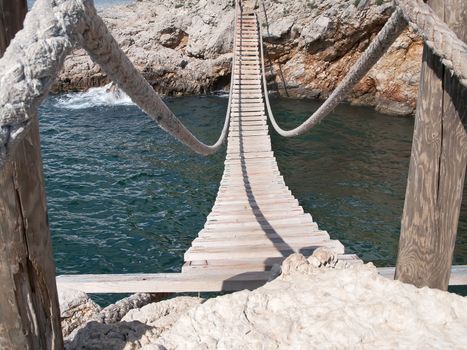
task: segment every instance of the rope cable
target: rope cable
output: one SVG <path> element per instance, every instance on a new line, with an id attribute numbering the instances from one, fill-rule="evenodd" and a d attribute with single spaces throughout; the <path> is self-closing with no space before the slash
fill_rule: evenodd
<path id="1" fill-rule="evenodd" d="M 407 23 L 400 9 L 397 8 L 385 25 L 354 65 L 325 102 L 304 122 L 295 128 L 290 130 L 285 130 L 279 126 L 273 113 L 271 108 L 268 94 L 264 63 L 264 56 L 263 41 L 261 25 L 259 25 L 260 37 L 260 48 L 261 60 L 262 78 L 266 109 L 271 123 L 278 134 L 284 137 L 291 137 L 301 135 L 308 131 L 319 123 L 324 118 L 343 100 L 346 95 L 354 86 L 383 55 L 406 26 Z"/>

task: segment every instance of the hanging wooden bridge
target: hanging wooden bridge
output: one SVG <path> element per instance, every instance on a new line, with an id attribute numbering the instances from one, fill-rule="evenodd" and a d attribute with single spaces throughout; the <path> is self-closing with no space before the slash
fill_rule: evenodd
<path id="1" fill-rule="evenodd" d="M 325 247 L 340 259 L 352 263 L 361 261 L 354 255 L 346 255 L 343 245 L 323 231 L 292 195 L 279 171 L 271 146 L 267 118 L 276 132 L 285 137 L 296 136 L 308 131 L 326 116 L 379 59 L 408 24 L 425 39 L 420 89 L 407 189 L 396 268 L 379 269 L 382 275 L 416 285 L 444 289 L 450 284 L 467 284 L 467 268 L 463 266 L 451 267 L 467 160 L 466 106 L 467 86 L 467 31 L 465 25 L 465 2 L 461 0 L 429 0 L 429 6 L 420 0 L 395 0 L 394 13 L 326 102 L 301 125 L 291 130 L 282 130 L 274 118 L 268 98 L 264 66 L 261 26 L 250 1 L 236 1 L 233 59 L 229 104 L 221 136 L 214 145 L 206 145 L 193 136 L 168 108 L 123 53 L 89 0 L 38 0 L 25 22 L 25 30 L 19 32 L 0 60 L 0 250 L 1 318 L 0 343 L 9 348 L 40 348 L 40 344 L 59 348 L 62 344 L 56 286 L 73 288 L 92 293 L 230 291 L 261 286 L 271 277 L 271 268 L 296 251 L 308 255 L 318 248 Z M 227 140 L 225 168 L 215 203 L 205 225 L 184 255 L 185 261 L 180 273 L 120 275 L 81 275 L 56 277 L 48 226 L 36 107 L 43 101 L 69 53 L 76 45 L 84 48 L 95 62 L 151 117 L 165 130 L 197 153 L 208 155 L 219 151 Z M 0 54 L 5 50 L 7 35 L 17 28 L 0 31 Z M 445 11 L 448 7 L 462 9 L 455 13 Z"/>
<path id="2" fill-rule="evenodd" d="M 215 203 L 203 229 L 184 255 L 185 261 L 181 274 L 127 275 L 78 275 L 58 276 L 59 286 L 83 290 L 90 293 L 146 291 L 150 292 L 229 291 L 258 287 L 269 279 L 272 266 L 280 263 L 288 256 L 296 252 L 309 256 L 316 248 L 327 247 L 341 259 L 353 262 L 360 261 L 356 255 L 344 255 L 344 246 L 338 240 L 331 240 L 328 233 L 320 229 L 309 213 L 305 213 L 286 185 L 280 173 L 271 146 L 264 101 L 266 94 L 262 82 L 263 73 L 258 20 L 255 12 L 244 10 L 237 16 L 236 22 L 232 79 L 229 107 L 230 117 L 225 165 L 224 171 Z"/>

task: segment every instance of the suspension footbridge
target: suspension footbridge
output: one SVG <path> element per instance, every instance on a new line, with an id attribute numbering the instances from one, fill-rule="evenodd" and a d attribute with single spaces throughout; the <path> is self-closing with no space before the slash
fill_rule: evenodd
<path id="1" fill-rule="evenodd" d="M 432 0 L 433 8 L 419 0 L 395 0 L 391 17 L 328 99 L 305 122 L 291 130 L 283 130 L 276 121 L 269 102 L 265 75 L 261 26 L 253 7 L 248 5 L 249 1 L 235 1 L 235 25 L 230 96 L 223 129 L 216 143 L 208 146 L 196 138 L 175 116 L 128 59 L 97 14 L 91 0 L 38 0 L 0 62 L 0 229 L 0 271 L 2 323 L 0 342 L 9 348 L 39 348 L 39 344 L 62 345 L 56 285 L 96 293 L 231 291 L 262 286 L 271 276 L 271 268 L 296 251 L 308 255 L 322 246 L 342 260 L 352 263 L 361 261 L 356 255 L 346 254 L 342 244 L 320 228 L 309 213 L 305 213 L 284 182 L 272 151 L 267 119 L 278 134 L 289 138 L 307 132 L 324 118 L 381 57 L 408 24 L 417 31 L 425 41 L 420 89 L 397 263 L 397 267 L 380 270 L 382 274 L 419 286 L 446 289 L 449 284 L 467 284 L 467 268 L 451 267 L 467 160 L 466 106 L 467 58 L 465 11 L 446 14 L 444 1 Z M 197 153 L 209 156 L 227 146 L 224 171 L 216 200 L 203 228 L 184 255 L 185 262 L 180 273 L 56 276 L 49 233 L 38 128 L 37 108 L 47 95 L 66 57 L 77 47 L 84 48 L 95 62 L 131 97 L 134 102 L 170 134 Z M 463 0 L 448 0 L 457 7 L 466 9 Z"/>
<path id="2" fill-rule="evenodd" d="M 77 288 L 89 292 L 118 292 L 141 291 L 164 292 L 228 291 L 259 287 L 269 279 L 272 266 L 280 263 L 288 256 L 296 252 L 310 256 L 316 248 L 325 247 L 341 259 L 353 262 L 360 261 L 356 255 L 345 255 L 344 246 L 337 240 L 332 240 L 327 232 L 320 229 L 310 214 L 305 212 L 286 185 L 277 165 L 271 145 L 265 107 L 268 92 L 263 85 L 263 60 L 258 19 L 254 11 L 238 7 L 235 23 L 232 75 L 227 116 L 228 125 L 227 148 L 223 174 L 216 200 L 203 228 L 184 255 L 185 262 L 180 274 L 132 275 L 102 276 L 98 275 L 60 276 L 57 281 L 62 287 Z"/>

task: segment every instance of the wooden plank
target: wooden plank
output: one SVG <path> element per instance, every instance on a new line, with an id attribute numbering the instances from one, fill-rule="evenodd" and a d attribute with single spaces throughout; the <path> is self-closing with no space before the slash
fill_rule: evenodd
<path id="1" fill-rule="evenodd" d="M 259 175 L 255 177 L 251 177 L 250 174 L 240 174 L 236 176 L 232 176 L 228 178 L 223 178 L 221 181 L 221 185 L 237 185 L 244 184 L 244 181 L 247 180 L 250 186 L 268 188 L 271 184 L 275 188 L 281 188 L 286 186 L 284 180 L 281 176 L 276 176 L 272 177 L 268 174 L 264 176 Z"/>
<path id="2" fill-rule="evenodd" d="M 304 214 L 303 208 L 301 207 L 294 201 L 289 204 L 281 203 L 277 205 L 273 202 L 267 205 L 263 205 L 258 207 L 253 207 L 247 203 L 244 203 L 235 205 L 231 205 L 222 207 L 218 206 L 214 206 L 211 213 L 224 213 L 222 212 L 235 214 L 238 213 L 259 211 L 264 212 L 280 212 L 282 207 L 284 212 L 285 209 L 295 211 L 299 211 Z"/>
<path id="3" fill-rule="evenodd" d="M 234 97 L 232 97 L 232 102 L 233 104 L 240 103 L 240 102 L 244 104 L 258 103 L 263 104 L 265 99 L 261 98 L 240 98 L 237 96 Z"/>
<path id="4" fill-rule="evenodd" d="M 264 115 L 259 115 L 259 118 L 239 118 L 239 116 L 231 116 L 230 126 L 231 125 L 235 126 L 242 125 L 259 125 L 257 124 L 263 125 L 267 125 L 266 120 L 267 122 L 266 116 Z"/>
<path id="5" fill-rule="evenodd" d="M 249 117 L 247 116 L 254 117 L 262 117 L 263 120 L 266 120 L 267 118 L 264 112 L 265 111 L 233 111 L 232 109 L 231 114 L 231 116 L 236 117 Z"/>
<path id="6" fill-rule="evenodd" d="M 192 246 L 194 250 L 213 251 L 226 249 L 229 251 L 237 251 L 241 254 L 246 251 L 255 249 L 262 251 L 267 251 L 272 249 L 286 251 L 292 250 L 296 252 L 308 252 L 314 250 L 309 247 L 325 247 L 327 246 L 334 247 L 330 240 L 325 238 L 301 237 L 296 238 L 282 239 L 266 239 L 268 238 L 247 241 L 247 240 L 240 241 L 234 240 L 208 241 L 200 239 L 192 241 Z M 207 258 L 208 262 L 211 258 Z"/>
<path id="7" fill-rule="evenodd" d="M 423 55 L 423 61 L 411 157 L 397 262 L 396 278 L 404 282 L 413 284 L 419 287 L 425 286 L 447 290 L 462 198 L 467 158 L 467 136 L 463 123 L 467 118 L 467 92 L 450 72 L 444 68 L 440 60 L 425 45 Z M 431 0 L 429 2 L 440 17 L 446 21 L 463 41 L 467 41 L 467 3 L 462 0 Z"/>
<path id="8" fill-rule="evenodd" d="M 293 205 L 287 206 L 283 205 L 284 209 L 283 208 L 282 212 L 280 206 L 271 206 L 269 207 L 265 207 L 257 209 L 258 208 L 253 209 L 250 207 L 244 208 L 246 207 L 232 208 L 225 208 L 221 210 L 221 208 L 213 209 L 209 215 L 210 218 L 215 218 L 216 216 L 231 215 L 238 215 L 243 216 L 250 215 L 260 215 L 287 214 L 289 211 L 293 213 L 304 214 L 304 210 L 299 206 Z"/>
<path id="9" fill-rule="evenodd" d="M 283 198 L 263 199 L 261 202 L 257 201 L 256 205 L 260 207 L 265 206 L 269 206 L 269 205 L 277 203 L 287 205 L 285 204 L 295 205 L 299 205 L 299 203 L 297 199 L 293 197 L 288 197 L 290 198 Z M 217 202 L 217 200 L 213 207 L 214 208 L 225 208 L 227 211 L 229 208 L 241 206 L 250 208 L 252 204 L 249 203 L 245 201 L 242 201 L 238 200 L 240 201 Z"/>
<path id="10" fill-rule="evenodd" d="M 243 239 L 215 239 L 217 240 L 198 238 L 192 242 L 192 247 L 215 248 L 221 248 L 227 246 L 233 249 L 241 250 L 245 247 L 264 247 L 269 248 L 274 247 L 282 242 L 290 246 L 294 249 L 300 250 L 303 247 L 311 245 L 318 245 L 330 240 L 326 235 L 320 236 L 309 236 L 304 235 L 300 236 L 282 237 L 270 238 L 266 236 L 260 237 L 247 237 Z"/>
<path id="11" fill-rule="evenodd" d="M 249 273 L 235 274 L 215 273 L 206 273 L 201 276 L 197 276 L 189 274 L 175 273 L 143 274 L 127 274 L 113 275 L 109 274 L 97 275 L 63 275 L 56 278 L 57 284 L 59 289 L 65 288 L 79 290 L 88 293 L 136 293 L 140 292 L 153 293 L 160 293 L 164 292 L 171 293 L 196 292 L 233 291 L 247 289 L 254 289 L 264 284 L 269 278 L 269 273 L 265 272 L 253 272 Z"/>
<path id="12" fill-rule="evenodd" d="M 216 271 L 230 271 L 239 273 L 247 271 L 260 271 L 269 270 L 274 265 L 282 263 L 285 257 L 275 257 L 273 258 L 267 258 L 227 259 L 221 259 L 209 261 L 204 260 L 202 261 L 190 261 L 183 265 L 182 269 L 183 273 L 191 274 L 194 273 L 204 273 L 207 271 L 215 272 Z M 354 263 L 361 263 L 361 260 L 356 255 L 350 254 L 340 254 L 337 259 L 345 261 L 351 264 Z"/>
<path id="13" fill-rule="evenodd" d="M 204 239 L 211 241 L 235 240 L 237 241 L 261 239 L 294 239 L 298 237 L 308 236 L 311 237 L 323 237 L 330 238 L 327 232 L 318 229 L 316 224 L 310 224 L 308 225 L 290 226 L 279 231 L 270 230 L 266 232 L 262 229 L 249 231 L 230 231 L 210 230 L 204 229 L 200 231 L 197 239 Z"/>
<path id="14" fill-rule="evenodd" d="M 273 195 L 277 197 L 282 195 L 287 196 L 289 195 L 290 191 L 283 187 L 276 186 L 268 192 L 268 187 L 260 188 L 247 189 L 242 185 L 236 185 L 238 186 L 231 185 L 227 186 L 219 186 L 218 196 L 224 198 L 228 196 L 232 198 L 237 198 L 244 195 L 249 195 L 253 197 L 255 196 L 268 195 Z M 225 196 L 222 195 L 225 194 Z"/>
<path id="15" fill-rule="evenodd" d="M 326 247 L 333 250 L 337 254 L 344 254 L 344 247 L 338 240 L 330 240 L 319 244 L 311 244 L 308 246 L 295 249 L 286 244 L 279 243 L 273 247 L 257 246 L 246 246 L 241 249 L 237 249 L 234 247 L 213 248 L 213 247 L 206 248 L 196 247 L 192 247 L 187 250 L 184 255 L 185 261 L 196 260 L 209 260 L 209 261 L 217 259 L 256 258 L 263 258 L 284 257 L 299 252 L 306 255 L 311 255 L 313 251 L 320 247 Z"/>
<path id="16" fill-rule="evenodd" d="M 265 229 L 277 230 L 292 226 L 293 225 L 300 225 L 309 223 L 311 224 L 313 222 L 310 215 L 310 217 L 304 215 L 295 217 L 282 219 L 278 219 L 264 220 L 257 218 L 253 221 L 247 222 L 224 222 L 220 220 L 216 221 L 209 221 L 205 223 L 205 229 L 213 228 L 218 229 L 238 230 L 239 231 L 260 229 L 267 230 Z"/>
<path id="17" fill-rule="evenodd" d="M 233 106 L 231 107 L 231 111 L 234 112 L 240 113 L 251 112 L 263 112 L 264 110 L 264 106 L 262 105 L 242 105 L 241 107 Z"/>
<path id="18" fill-rule="evenodd" d="M 286 212 L 267 212 L 259 211 L 255 213 L 248 212 L 242 213 L 231 214 L 223 213 L 210 213 L 207 218 L 207 222 L 213 222 L 214 224 L 218 222 L 227 223 L 237 223 L 256 222 L 260 221 L 261 222 L 266 221 L 268 222 L 274 220 L 292 218 L 299 218 L 304 214 L 303 211 L 294 211 L 290 210 Z"/>
<path id="19" fill-rule="evenodd" d="M 451 267 L 450 278 L 448 284 L 451 286 L 456 286 L 467 285 L 467 265 L 457 265 Z M 395 272 L 396 268 L 394 267 L 379 267 L 377 269 L 379 274 L 385 277 L 390 279 L 394 279 Z"/>

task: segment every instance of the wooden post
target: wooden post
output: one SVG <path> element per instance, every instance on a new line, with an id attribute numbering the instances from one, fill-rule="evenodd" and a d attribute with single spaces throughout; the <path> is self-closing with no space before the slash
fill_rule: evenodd
<path id="1" fill-rule="evenodd" d="M 395 278 L 406 283 L 411 283 L 419 287 L 426 286 L 446 290 L 448 286 L 460 212 L 467 160 L 467 136 L 464 124 L 467 119 L 467 92 L 441 63 L 439 58 L 425 45 L 424 50 L 411 157 L 401 231 Z M 429 0 L 429 4 L 441 19 L 445 21 L 461 40 L 467 41 L 466 17 L 467 3 L 463 0 Z"/>
<path id="2" fill-rule="evenodd" d="M 26 0 L 0 0 L 0 57 L 3 56 L 4 51 L 11 41 L 18 30 L 22 29 L 22 24 L 25 16 L 27 12 L 27 4 Z"/>
<path id="3" fill-rule="evenodd" d="M 55 279 L 55 268 L 52 254 L 51 241 L 48 225 L 37 116 L 35 116 L 33 123 L 24 140 L 18 145 L 5 164 L 0 169 L 0 349 L 62 349 L 63 345 L 60 323 L 60 314 Z M 22 23 L 24 12 L 11 10 L 15 8 L 20 9 L 19 2 L 26 6 L 26 0 L 0 0 L 2 11 L 0 18 L 0 38 L 4 40 L 1 54 Z"/>

